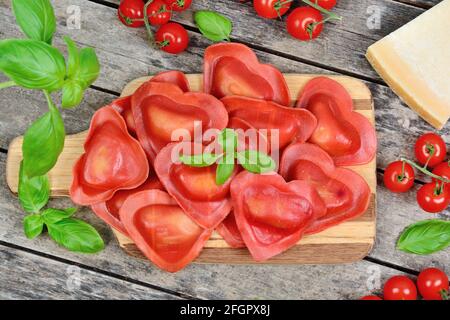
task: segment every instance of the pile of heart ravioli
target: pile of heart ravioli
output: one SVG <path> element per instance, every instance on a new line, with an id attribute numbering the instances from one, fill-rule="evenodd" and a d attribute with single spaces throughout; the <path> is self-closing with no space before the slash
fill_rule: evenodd
<path id="1" fill-rule="evenodd" d="M 362 115 L 353 111 L 353 102 L 348 92 L 337 82 L 325 76 L 311 79 L 301 90 L 294 108 L 291 104 L 290 92 L 282 73 L 273 66 L 260 63 L 252 50 L 242 44 L 226 43 L 207 47 L 204 57 L 203 92 L 191 92 L 186 76 L 178 71 L 163 72 L 146 81 L 130 96 L 119 98 L 94 113 L 84 147 L 85 152 L 74 165 L 70 196 L 76 204 L 90 206 L 99 217 L 112 227 L 132 239 L 145 256 L 160 268 L 170 272 L 180 271 L 197 257 L 215 229 L 232 248 L 246 248 L 256 261 L 263 261 L 281 253 L 298 243 L 303 235 L 315 233 L 361 215 L 367 210 L 370 198 L 370 189 L 364 179 L 347 167 L 369 163 L 374 158 L 376 151 L 376 135 L 372 124 Z M 278 151 L 281 159 L 271 174 L 252 173 L 237 165 L 230 174 L 230 178 L 220 185 L 216 181 L 216 163 L 209 166 L 191 166 L 184 164 L 172 156 L 178 149 L 191 155 L 203 152 L 206 143 L 185 139 L 172 141 L 173 131 L 181 129 L 192 134 L 196 123 L 201 123 L 202 130 L 215 129 L 219 131 L 226 128 L 253 130 L 267 140 L 270 130 L 276 129 L 278 133 L 277 143 L 270 146 L 272 151 Z"/>

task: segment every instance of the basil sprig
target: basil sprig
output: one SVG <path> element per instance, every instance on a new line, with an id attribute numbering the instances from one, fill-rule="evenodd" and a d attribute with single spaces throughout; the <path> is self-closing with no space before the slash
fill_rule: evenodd
<path id="1" fill-rule="evenodd" d="M 217 155 L 209 153 L 185 156 L 183 154 L 179 159 L 183 164 L 194 167 L 207 167 L 217 163 L 216 174 L 216 185 L 223 185 L 232 175 L 237 161 L 244 169 L 252 173 L 261 174 L 274 171 L 276 167 L 275 161 L 267 154 L 254 150 L 246 150 L 237 152 L 238 141 L 236 132 L 233 129 L 227 128 L 220 132 L 217 138 L 218 143 L 222 148 L 223 153 Z"/>
<path id="2" fill-rule="evenodd" d="M 194 20 L 201 33 L 208 39 L 212 41 L 217 42 L 224 40 L 230 41 L 230 35 L 232 31 L 232 24 L 231 20 L 218 13 L 213 11 L 202 10 L 195 12 L 194 16 Z"/>
<path id="3" fill-rule="evenodd" d="M 402 251 L 420 255 L 427 255 L 444 249 L 450 245 L 450 221 L 446 221 L 437 219 L 430 219 L 417 222 L 407 227 L 401 235 L 397 243 L 397 248 Z"/>
<path id="4" fill-rule="evenodd" d="M 46 226 L 50 236 L 59 244 L 72 251 L 91 253 L 101 250 L 104 246 L 103 241 L 97 231 L 87 223 L 71 217 L 77 209 L 71 208 L 63 210 L 48 208 L 43 210 L 49 199 L 50 193 L 49 179 L 47 173 L 52 169 L 64 147 L 65 131 L 63 120 L 59 108 L 53 103 L 50 93 L 62 89 L 62 108 L 74 107 L 80 103 L 86 90 L 98 77 L 100 66 L 94 50 L 90 48 L 79 49 L 69 37 L 64 38 L 68 51 L 67 65 L 62 53 L 51 45 L 56 26 L 56 21 L 53 9 L 49 0 L 13 0 L 12 4 L 16 20 L 23 32 L 30 39 L 8 39 L 0 41 L 0 72 L 4 73 L 11 80 L 0 84 L 0 88 L 6 88 L 15 85 L 30 89 L 42 90 L 47 100 L 48 111 L 34 122 L 25 133 L 22 148 L 23 159 L 20 168 L 18 193 L 20 204 L 29 215 L 23 219 L 24 234 L 31 239 L 41 234 Z"/>

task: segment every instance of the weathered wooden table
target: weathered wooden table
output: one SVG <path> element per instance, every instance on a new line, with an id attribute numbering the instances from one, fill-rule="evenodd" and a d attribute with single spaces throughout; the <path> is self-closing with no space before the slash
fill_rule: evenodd
<path id="1" fill-rule="evenodd" d="M 320 38 L 312 42 L 303 43 L 293 40 L 285 33 L 284 22 L 264 20 L 256 16 L 250 3 L 241 4 L 236 0 L 195 0 L 191 10 L 177 15 L 174 20 L 188 27 L 191 39 L 189 50 L 181 55 L 172 56 L 148 47 L 145 30 L 125 28 L 117 19 L 118 0 L 58 0 L 53 2 L 58 20 L 58 29 L 55 40 L 57 47 L 65 48 L 62 37 L 69 34 L 79 45 L 95 47 L 102 66 L 101 76 L 88 92 L 81 106 L 64 114 L 67 131 L 73 133 L 85 130 L 94 111 L 117 97 L 125 84 L 135 78 L 169 69 L 178 69 L 188 73 L 201 72 L 203 51 L 211 43 L 200 35 L 192 20 L 192 10 L 203 9 L 216 10 L 231 18 L 235 24 L 231 40 L 247 44 L 254 49 L 262 61 L 276 65 L 284 72 L 338 74 L 350 75 L 364 80 L 370 88 L 374 97 L 379 144 L 377 165 L 379 174 L 377 240 L 372 252 L 362 261 L 346 265 L 191 265 L 177 274 L 162 272 L 145 261 L 129 257 L 120 249 L 110 229 L 87 209 L 82 209 L 78 215 L 94 224 L 107 242 L 106 250 L 96 255 L 81 255 L 71 253 L 57 246 L 46 235 L 30 241 L 26 239 L 22 230 L 23 213 L 16 198 L 7 188 L 4 175 L 9 142 L 16 136 L 21 135 L 29 124 L 46 109 L 45 97 L 38 92 L 13 88 L 0 90 L 0 298 L 139 299 L 181 298 L 258 299 L 355 299 L 370 292 L 372 287 L 376 293 L 388 276 L 404 273 L 415 276 L 420 269 L 431 265 L 438 266 L 450 273 L 450 250 L 423 257 L 405 254 L 395 249 L 395 242 L 402 229 L 412 222 L 431 217 L 416 206 L 414 191 L 403 195 L 395 195 L 387 191 L 380 182 L 385 166 L 402 155 L 412 156 L 412 146 L 417 136 L 432 129 L 398 99 L 373 70 L 364 57 L 365 50 L 370 44 L 406 23 L 440 0 L 339 0 L 335 11 L 344 18 L 339 24 L 329 23 Z M 0 38 L 19 37 L 21 33 L 15 23 L 9 0 L 0 0 Z M 81 11 L 81 29 L 69 29 L 66 17 L 78 7 Z M 69 200 L 52 200 L 54 206 L 68 206 Z M 441 132 L 449 143 L 450 127 L 446 126 Z M 380 12 L 380 25 L 369 17 Z M 449 219 L 447 213 L 440 217 Z M 419 176 L 419 183 L 426 181 Z"/>

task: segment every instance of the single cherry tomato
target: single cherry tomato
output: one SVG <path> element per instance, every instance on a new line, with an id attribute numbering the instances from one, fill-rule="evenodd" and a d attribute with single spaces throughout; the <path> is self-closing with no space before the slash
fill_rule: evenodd
<path id="1" fill-rule="evenodd" d="M 417 289 L 414 282 L 406 276 L 393 276 L 385 283 L 383 291 L 385 301 L 386 300 L 417 300 Z"/>
<path id="2" fill-rule="evenodd" d="M 443 300 L 443 296 L 448 296 L 449 290 L 449 279 L 447 275 L 441 270 L 437 268 L 428 268 L 423 270 L 422 270 L 417 279 L 417 284 L 419 292 L 424 299 L 425 300 Z"/>
<path id="3" fill-rule="evenodd" d="M 292 11 L 289 15 L 286 22 L 287 26 L 287 30 L 291 36 L 300 40 L 307 41 L 316 38 L 322 32 L 323 26 L 323 19 L 321 13 L 317 10 L 311 7 L 299 7 Z"/>
<path id="4" fill-rule="evenodd" d="M 192 0 L 164 0 L 165 2 L 168 6 L 170 10 L 177 11 L 183 11 L 187 9 L 191 6 Z"/>
<path id="5" fill-rule="evenodd" d="M 437 175 L 446 179 L 450 179 L 450 162 L 446 161 L 435 166 L 432 172 L 433 174 Z M 437 178 L 432 178 L 432 181 L 440 183 L 440 180 L 436 179 Z M 446 192 L 450 192 L 450 188 L 448 187 L 446 187 Z"/>
<path id="6" fill-rule="evenodd" d="M 314 0 L 311 2 L 315 3 L 325 9 L 328 10 L 332 9 L 336 4 L 337 0 Z"/>
<path id="7" fill-rule="evenodd" d="M 258 15 L 264 18 L 272 19 L 280 17 L 286 13 L 289 9 L 291 5 L 292 1 L 288 0 L 253 0 L 253 4 L 254 8 Z"/>
<path id="8" fill-rule="evenodd" d="M 413 169 L 411 165 L 405 162 L 401 161 L 396 161 L 391 163 L 386 167 L 383 179 L 385 185 L 390 191 L 398 193 L 403 192 L 410 190 L 414 183 L 415 174 Z"/>
<path id="9" fill-rule="evenodd" d="M 375 295 L 368 295 L 366 296 L 365 296 L 359 299 L 362 300 L 384 300 L 379 297 Z"/>
<path id="10" fill-rule="evenodd" d="M 121 22 L 126 26 L 136 28 L 144 26 L 144 5 L 145 5 L 143 0 L 121 0 L 118 10 L 118 16 Z"/>
<path id="11" fill-rule="evenodd" d="M 185 50 L 188 46 L 189 38 L 188 34 L 185 28 L 177 23 L 171 22 L 161 26 L 157 31 L 155 35 L 155 40 L 158 46 L 164 51 L 169 53 L 176 54 L 181 52 Z"/>
<path id="12" fill-rule="evenodd" d="M 419 206 L 425 211 L 432 213 L 436 213 L 440 212 L 444 210 L 449 206 L 450 202 L 450 193 L 445 191 L 447 187 L 446 185 L 442 186 L 438 183 L 431 182 L 424 185 L 419 189 L 416 196 Z"/>
<path id="13" fill-rule="evenodd" d="M 427 164 L 428 167 L 433 167 L 445 160 L 446 154 L 446 145 L 442 137 L 434 133 L 426 133 L 417 140 L 415 144 L 415 155 L 419 163 L 423 165 Z"/>
<path id="14" fill-rule="evenodd" d="M 152 25 L 162 25 L 168 23 L 171 17 L 171 12 L 166 3 L 162 0 L 154 0 L 148 5 L 147 10 L 147 14 L 149 22 Z"/>

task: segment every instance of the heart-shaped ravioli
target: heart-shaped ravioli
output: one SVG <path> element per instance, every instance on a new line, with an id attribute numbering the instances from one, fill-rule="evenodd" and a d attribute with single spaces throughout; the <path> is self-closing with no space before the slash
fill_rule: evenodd
<path id="1" fill-rule="evenodd" d="M 266 260 L 294 246 L 301 238 L 304 232 L 314 221 L 318 217 L 323 215 L 326 209 L 324 204 L 316 190 L 304 181 L 295 181 L 288 183 L 278 174 L 264 175 L 253 174 L 245 171 L 237 175 L 231 185 L 231 194 L 233 202 L 237 226 L 246 245 L 255 260 L 260 261 Z"/>
<path id="2" fill-rule="evenodd" d="M 121 220 L 130 237 L 146 257 L 161 269 L 171 272 L 176 272 L 182 269 L 196 258 L 211 235 L 211 231 L 203 228 L 198 225 L 188 216 L 184 212 L 173 199 L 169 194 L 159 190 L 137 192 L 126 199 L 119 212 Z"/>
<path id="3" fill-rule="evenodd" d="M 128 132 L 125 121 L 114 108 L 107 106 L 100 109 L 94 114 L 84 146 L 85 152 L 77 161 L 73 169 L 73 179 L 70 191 L 71 200 L 79 205 L 90 205 L 108 200 L 112 197 L 117 190 L 126 189 L 133 189 L 142 184 L 148 178 L 149 166 L 144 151 L 138 142 Z"/>

